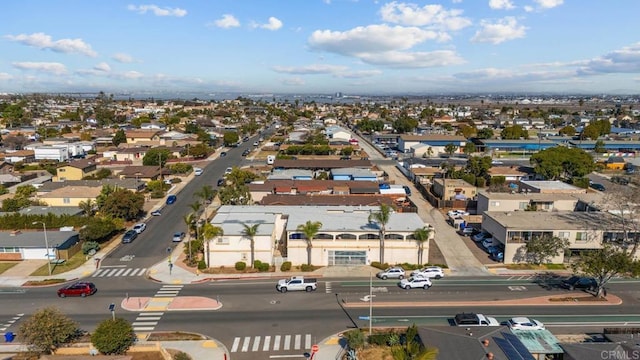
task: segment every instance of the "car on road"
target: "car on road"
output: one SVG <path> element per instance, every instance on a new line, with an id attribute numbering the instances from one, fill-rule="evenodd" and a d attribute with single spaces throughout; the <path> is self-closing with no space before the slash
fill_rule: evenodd
<path id="1" fill-rule="evenodd" d="M 491 165 L 503 165 L 504 163 L 503 161 L 497 160 L 492 160 L 491 163 Z"/>
<path id="2" fill-rule="evenodd" d="M 604 191 L 606 190 L 604 186 L 602 184 L 598 183 L 592 183 L 591 182 L 590 187 L 598 191 Z"/>
<path id="3" fill-rule="evenodd" d="M 377 277 L 384 280 L 391 278 L 400 279 L 404 279 L 405 275 L 405 271 L 403 268 L 399 267 L 391 267 L 377 273 L 376 276 Z"/>
<path id="4" fill-rule="evenodd" d="M 458 326 L 500 326 L 500 323 L 493 317 L 486 316 L 482 314 L 470 313 L 460 313 L 455 315 L 454 319 L 454 323 Z"/>
<path id="5" fill-rule="evenodd" d="M 219 156 L 220 157 L 225 157 L 227 154 L 227 152 L 223 151 L 222 151 Z"/>
<path id="6" fill-rule="evenodd" d="M 144 223 L 139 223 L 135 225 L 134 225 L 132 229 L 133 230 L 138 234 L 140 234 L 146 230 L 146 224 Z"/>
<path id="7" fill-rule="evenodd" d="M 186 236 L 184 232 L 175 232 L 173 236 L 172 242 L 181 242 L 185 237 Z"/>
<path id="8" fill-rule="evenodd" d="M 230 174 L 233 170 L 233 168 L 231 167 L 227 167 L 225 170 L 224 175 L 226 175 Z"/>
<path id="9" fill-rule="evenodd" d="M 193 171 L 195 176 L 199 176 L 203 174 L 203 169 L 195 167 Z"/>
<path id="10" fill-rule="evenodd" d="M 595 290 L 597 287 L 597 282 L 594 278 L 590 277 L 572 276 L 572 277 L 562 280 L 561 285 L 563 287 L 570 290 L 578 289 Z"/>
<path id="11" fill-rule="evenodd" d="M 259 142 L 257 141 L 256 140 L 253 144 L 253 146 L 258 147 L 259 146 Z"/>
<path id="12" fill-rule="evenodd" d="M 129 230 L 123 235 L 122 239 L 122 243 L 130 243 L 136 239 L 139 233 L 134 230 Z"/>
<path id="13" fill-rule="evenodd" d="M 398 286 L 406 290 L 417 288 L 429 289 L 432 285 L 432 284 L 429 278 L 418 276 L 413 276 L 407 279 L 402 279 L 399 283 L 398 281 Z"/>
<path id="14" fill-rule="evenodd" d="M 225 180 L 222 178 L 221 178 L 217 180 L 217 186 L 219 187 L 225 185 Z"/>
<path id="15" fill-rule="evenodd" d="M 154 216 L 161 216 L 161 210 L 157 209 L 159 210 L 155 210 L 151 212 L 151 215 Z"/>
<path id="16" fill-rule="evenodd" d="M 76 282 L 65 286 L 57 290 L 57 295 L 63 298 L 69 296 L 79 296 L 84 297 L 92 295 L 98 291 L 94 283 L 88 282 Z"/>
<path id="17" fill-rule="evenodd" d="M 421 269 L 413 271 L 411 274 L 412 277 L 416 277 L 431 278 L 439 279 L 444 277 L 444 273 L 442 268 L 438 266 L 428 266 Z"/>
<path id="18" fill-rule="evenodd" d="M 177 196 L 172 194 L 167 197 L 166 202 L 167 205 L 170 205 L 175 203 L 177 199 Z"/>
<path id="19" fill-rule="evenodd" d="M 507 320 L 507 326 L 512 330 L 544 330 L 545 328 L 544 324 L 536 320 L 525 317 L 515 317 Z"/>

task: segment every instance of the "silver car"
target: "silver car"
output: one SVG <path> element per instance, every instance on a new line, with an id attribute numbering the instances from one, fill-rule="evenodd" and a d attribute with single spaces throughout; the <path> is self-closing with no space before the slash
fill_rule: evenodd
<path id="1" fill-rule="evenodd" d="M 405 277 L 405 271 L 403 268 L 399 267 L 392 267 L 377 273 L 376 276 L 377 277 L 384 280 L 389 279 L 404 279 Z"/>

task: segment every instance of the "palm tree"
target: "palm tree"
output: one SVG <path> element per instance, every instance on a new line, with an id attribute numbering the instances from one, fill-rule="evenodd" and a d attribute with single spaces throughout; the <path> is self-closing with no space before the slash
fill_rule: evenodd
<path id="1" fill-rule="evenodd" d="M 303 224 L 298 225 L 297 230 L 303 233 L 305 237 L 305 240 L 307 244 L 307 265 L 311 265 L 311 261 L 312 241 L 315 236 L 319 231 L 322 226 L 322 223 L 318 221 L 310 221 L 310 220 Z"/>
<path id="2" fill-rule="evenodd" d="M 219 236 L 223 236 L 224 233 L 222 227 L 215 226 L 209 223 L 205 223 L 202 227 L 201 232 L 203 238 L 206 245 L 205 251 L 206 259 L 206 263 L 207 267 L 210 267 L 210 257 L 209 244 L 212 239 Z"/>
<path id="3" fill-rule="evenodd" d="M 215 190 L 213 189 L 211 185 L 204 185 L 200 190 L 193 194 L 196 196 L 202 199 L 204 204 L 205 210 L 206 212 L 206 203 L 207 203 L 212 200 L 215 194 Z M 207 214 L 205 212 L 205 218 Z"/>
<path id="4" fill-rule="evenodd" d="M 96 204 L 92 199 L 89 198 L 85 201 L 80 201 L 78 205 L 85 215 L 85 216 L 89 217 L 93 216 L 95 210 Z"/>
<path id="5" fill-rule="evenodd" d="M 193 211 L 195 214 L 199 214 L 200 211 L 202 207 L 202 204 L 199 202 L 195 202 L 189 205 L 189 206 Z"/>
<path id="6" fill-rule="evenodd" d="M 250 241 L 251 259 L 251 266 L 253 269 L 254 265 L 255 246 L 255 242 L 254 238 L 257 233 L 260 224 L 255 224 L 250 226 L 246 224 L 242 224 L 244 228 L 242 232 L 243 236 L 247 237 Z"/>
<path id="7" fill-rule="evenodd" d="M 386 233 L 386 226 L 390 219 L 390 215 L 392 211 L 392 206 L 382 203 L 380 205 L 380 211 L 369 214 L 368 220 L 376 222 L 378 224 L 379 232 L 379 245 L 380 263 L 384 264 L 384 244 Z"/>
<path id="8" fill-rule="evenodd" d="M 418 264 L 422 264 L 422 260 L 424 249 L 424 243 L 428 241 L 432 230 L 430 227 L 424 226 L 426 227 L 416 229 L 413 233 L 413 238 L 415 239 L 418 244 Z"/>
<path id="9" fill-rule="evenodd" d="M 193 212 L 188 214 L 183 216 L 183 220 L 189 231 L 189 235 L 188 246 L 185 250 L 189 264 L 193 264 L 192 262 L 194 249 L 192 249 L 192 244 L 193 240 L 190 235 L 195 232 L 197 236 L 197 231 L 196 216 Z"/>

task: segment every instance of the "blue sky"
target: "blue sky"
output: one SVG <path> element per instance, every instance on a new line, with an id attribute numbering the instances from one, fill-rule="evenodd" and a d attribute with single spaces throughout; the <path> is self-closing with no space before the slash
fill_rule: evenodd
<path id="1" fill-rule="evenodd" d="M 431 1 L 329 0 L 209 0 L 136 2 L 115 0 L 21 0 L 4 2 L 0 19 L 0 92 L 81 91 L 128 92 L 143 91 L 180 91 L 201 92 L 392 94 L 529 92 L 534 93 L 639 93 L 640 83 L 640 0 L 457 0 Z"/>

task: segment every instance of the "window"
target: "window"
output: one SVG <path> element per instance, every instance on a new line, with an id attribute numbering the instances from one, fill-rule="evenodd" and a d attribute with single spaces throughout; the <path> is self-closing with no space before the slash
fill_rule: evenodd
<path id="1" fill-rule="evenodd" d="M 576 241 L 587 241 L 588 239 L 587 232 L 577 232 L 576 235 Z"/>
<path id="2" fill-rule="evenodd" d="M 498 207 L 500 206 L 500 202 L 498 201 L 491 201 L 490 204 L 490 206 L 494 207 Z"/>
<path id="3" fill-rule="evenodd" d="M 56 170 L 59 172 L 64 172 L 67 170 L 63 168 L 60 168 Z"/>
<path id="4" fill-rule="evenodd" d="M 379 235 L 377 233 L 375 234 L 368 233 L 366 234 L 360 235 L 359 239 L 364 240 L 368 240 L 379 239 Z"/>
<path id="5" fill-rule="evenodd" d="M 229 239 L 224 237 L 219 237 L 216 242 L 219 245 L 229 245 Z"/>
<path id="6" fill-rule="evenodd" d="M 567 239 L 567 241 L 570 237 L 570 233 L 568 232 L 559 232 L 558 235 L 559 238 L 562 239 Z"/>
<path id="7" fill-rule="evenodd" d="M 67 198 L 63 198 L 63 203 L 66 204 L 70 204 L 70 198 L 66 197 Z"/>
<path id="8" fill-rule="evenodd" d="M 519 209 L 522 210 L 526 210 L 528 208 L 529 204 L 529 202 L 519 202 Z"/>

